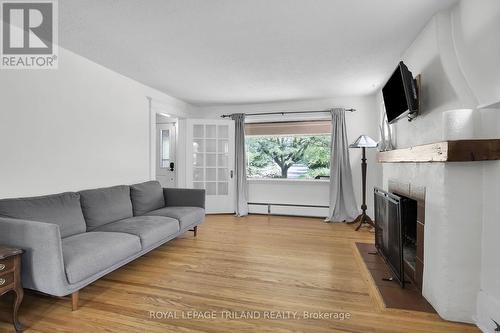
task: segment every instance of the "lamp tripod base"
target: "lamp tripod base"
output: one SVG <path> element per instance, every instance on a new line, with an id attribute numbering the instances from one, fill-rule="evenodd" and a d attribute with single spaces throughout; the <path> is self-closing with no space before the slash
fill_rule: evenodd
<path id="1" fill-rule="evenodd" d="M 373 227 L 375 227 L 375 223 L 373 221 L 367 214 L 363 212 L 363 213 L 358 216 L 352 223 L 358 223 L 358 225 L 355 230 L 356 231 L 357 231 L 364 225 L 362 224 L 367 224 Z"/>

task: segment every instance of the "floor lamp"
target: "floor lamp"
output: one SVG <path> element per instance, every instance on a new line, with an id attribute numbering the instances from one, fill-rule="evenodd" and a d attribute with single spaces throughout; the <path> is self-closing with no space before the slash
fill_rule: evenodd
<path id="1" fill-rule="evenodd" d="M 363 224 L 368 224 L 375 227 L 373 220 L 366 214 L 367 205 L 366 204 L 366 172 L 367 168 L 366 157 L 366 148 L 375 148 L 379 145 L 372 138 L 366 135 L 362 135 L 355 139 L 357 140 L 348 147 L 353 148 L 362 148 L 362 161 L 361 165 L 362 171 L 362 196 L 363 201 L 361 206 L 362 212 L 352 223 L 359 223 L 355 230 L 358 231 Z"/>

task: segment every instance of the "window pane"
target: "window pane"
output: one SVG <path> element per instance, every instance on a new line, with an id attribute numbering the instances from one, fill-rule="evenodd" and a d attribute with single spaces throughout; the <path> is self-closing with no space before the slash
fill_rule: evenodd
<path id="1" fill-rule="evenodd" d="M 204 189 L 205 187 L 205 183 L 203 182 L 193 182 L 193 188 L 196 189 Z"/>
<path id="2" fill-rule="evenodd" d="M 194 156 L 194 166 L 203 167 L 204 165 L 204 154 L 200 153 L 195 153 L 193 154 Z"/>
<path id="3" fill-rule="evenodd" d="M 250 178 L 277 178 L 300 179 L 328 178 L 330 173 L 329 165 L 330 163 L 330 135 L 283 135 L 247 136 L 246 139 L 248 166 L 246 175 Z"/>
<path id="4" fill-rule="evenodd" d="M 228 153 L 229 151 L 229 141 L 227 140 L 219 140 L 218 143 L 218 152 L 221 153 Z"/>
<path id="5" fill-rule="evenodd" d="M 193 137 L 198 138 L 203 138 L 204 136 L 204 125 L 194 125 L 193 128 Z"/>
<path id="6" fill-rule="evenodd" d="M 202 139 L 196 139 L 194 140 L 193 141 L 193 151 L 196 152 L 204 152 L 204 140 Z"/>
<path id="7" fill-rule="evenodd" d="M 194 168 L 193 171 L 193 180 L 196 181 L 203 181 L 204 179 L 204 169 L 202 168 Z"/>
<path id="8" fill-rule="evenodd" d="M 216 182 L 206 182 L 206 194 L 209 195 L 216 195 Z"/>
<path id="9" fill-rule="evenodd" d="M 211 153 L 206 155 L 206 166 L 209 167 L 215 167 L 216 165 L 216 154 Z"/>
<path id="10" fill-rule="evenodd" d="M 221 138 L 228 138 L 228 133 L 229 129 L 228 125 L 219 125 L 218 128 L 218 137 Z"/>
<path id="11" fill-rule="evenodd" d="M 206 180 L 209 181 L 216 181 L 216 168 L 206 168 Z"/>
<path id="12" fill-rule="evenodd" d="M 206 125 L 206 138 L 216 138 L 216 125 Z"/>
<path id="13" fill-rule="evenodd" d="M 216 140 L 214 139 L 207 139 L 206 142 L 206 152 L 216 152 Z"/>
<path id="14" fill-rule="evenodd" d="M 218 182 L 218 195 L 227 195 L 228 193 L 228 183 L 226 182 Z"/>
<path id="15" fill-rule="evenodd" d="M 228 179 L 228 172 L 227 168 L 218 168 L 218 180 L 221 181 L 227 181 Z"/>
<path id="16" fill-rule="evenodd" d="M 221 167 L 227 167 L 228 165 L 228 156 L 225 154 L 218 154 L 218 166 Z"/>
<path id="17" fill-rule="evenodd" d="M 169 130 L 160 130 L 160 168 L 166 168 L 169 166 L 170 152 L 170 134 Z"/>

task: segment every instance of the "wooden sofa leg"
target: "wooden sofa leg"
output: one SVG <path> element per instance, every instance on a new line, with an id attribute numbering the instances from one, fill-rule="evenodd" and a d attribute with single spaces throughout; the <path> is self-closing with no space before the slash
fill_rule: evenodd
<path id="1" fill-rule="evenodd" d="M 191 231 L 194 233 L 194 237 L 198 236 L 197 235 L 197 226 L 193 227 L 195 228 L 188 230 Z"/>
<path id="2" fill-rule="evenodd" d="M 72 311 L 74 311 L 78 310 L 79 295 L 79 291 L 77 291 L 71 294 L 72 304 Z"/>

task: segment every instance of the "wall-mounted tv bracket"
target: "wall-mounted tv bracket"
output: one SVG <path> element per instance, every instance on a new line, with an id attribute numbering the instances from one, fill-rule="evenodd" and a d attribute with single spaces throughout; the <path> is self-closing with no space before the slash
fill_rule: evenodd
<path id="1" fill-rule="evenodd" d="M 417 116 L 420 112 L 421 108 L 421 98 L 420 94 L 421 90 L 421 74 L 419 74 L 413 79 L 414 83 L 413 88 L 413 92 L 414 96 L 417 100 L 418 105 L 417 106 L 417 110 L 416 112 L 408 113 L 407 117 L 410 122 L 417 117 Z"/>

